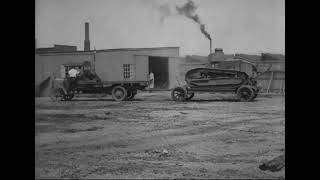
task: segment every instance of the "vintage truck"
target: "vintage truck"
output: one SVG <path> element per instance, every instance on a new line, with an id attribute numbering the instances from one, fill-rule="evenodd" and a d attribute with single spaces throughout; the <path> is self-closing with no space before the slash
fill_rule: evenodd
<path id="1" fill-rule="evenodd" d="M 138 90 L 144 90 L 148 85 L 148 81 L 136 81 L 131 79 L 130 81 L 104 81 L 96 74 L 94 69 L 90 61 L 85 61 L 81 63 L 74 63 L 64 64 L 65 72 L 66 73 L 65 78 L 54 78 L 50 87 L 50 96 L 52 100 L 57 101 L 57 100 L 70 101 L 77 94 L 105 94 L 112 95 L 113 99 L 117 101 L 129 100 L 133 99 L 136 94 Z M 70 78 L 67 73 L 69 69 L 73 68 L 75 67 L 80 68 L 80 73 L 75 79 L 74 83 L 70 83 Z M 130 65 L 124 64 L 124 77 L 130 76 Z"/>

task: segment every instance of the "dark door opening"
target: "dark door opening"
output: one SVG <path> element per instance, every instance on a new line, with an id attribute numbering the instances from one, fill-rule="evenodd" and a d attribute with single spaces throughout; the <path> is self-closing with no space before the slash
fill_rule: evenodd
<path id="1" fill-rule="evenodd" d="M 169 87 L 169 83 L 168 64 L 168 58 L 166 57 L 161 57 L 149 56 L 149 75 L 151 71 L 152 71 L 154 75 L 154 88 L 157 89 L 166 89 Z"/>

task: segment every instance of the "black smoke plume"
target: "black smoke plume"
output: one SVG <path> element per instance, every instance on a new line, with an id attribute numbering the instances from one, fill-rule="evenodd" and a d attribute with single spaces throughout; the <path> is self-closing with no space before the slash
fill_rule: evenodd
<path id="1" fill-rule="evenodd" d="M 141 0 L 141 2 L 145 4 L 150 6 L 159 12 L 161 16 L 160 19 L 160 24 L 162 25 L 165 19 L 171 16 L 180 15 L 184 16 L 191 19 L 198 24 L 201 31 L 205 36 L 207 38 L 210 40 L 211 40 L 210 34 L 206 31 L 204 23 L 203 25 L 197 13 L 196 15 L 196 10 L 197 8 L 195 4 L 192 0 L 188 0 L 188 2 L 182 6 L 181 7 L 175 6 L 175 9 L 171 9 L 169 4 L 161 4 L 154 0 Z"/>
<path id="2" fill-rule="evenodd" d="M 188 0 L 188 2 L 181 7 L 176 6 L 176 11 L 177 9 L 178 14 L 186 16 L 186 17 L 191 19 L 198 24 L 202 33 L 210 40 L 211 40 L 210 34 L 206 31 L 205 26 L 205 25 L 201 23 L 201 21 L 199 17 L 195 12 L 197 8 L 194 2 L 190 0 Z"/>
<path id="3" fill-rule="evenodd" d="M 173 15 L 173 14 L 170 8 L 169 4 L 161 4 L 154 0 L 141 0 L 141 2 L 145 4 L 150 6 L 159 12 L 161 16 L 160 19 L 160 24 L 163 24 L 164 20 L 168 17 L 172 15 Z"/>

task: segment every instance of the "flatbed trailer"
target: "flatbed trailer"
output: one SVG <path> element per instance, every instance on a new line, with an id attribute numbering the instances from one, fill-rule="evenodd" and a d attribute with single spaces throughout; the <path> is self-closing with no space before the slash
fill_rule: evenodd
<path id="1" fill-rule="evenodd" d="M 113 99 L 117 101 L 130 100 L 132 100 L 139 90 L 144 90 L 148 86 L 148 82 L 146 81 L 138 81 L 134 82 L 134 81 L 127 82 L 115 81 L 111 82 L 91 83 L 81 84 L 77 84 L 77 86 L 68 90 L 64 87 L 65 80 L 61 79 L 56 79 L 54 84 L 51 89 L 50 96 L 53 100 L 61 100 L 70 101 L 75 95 L 82 94 L 103 94 L 112 95 Z"/>

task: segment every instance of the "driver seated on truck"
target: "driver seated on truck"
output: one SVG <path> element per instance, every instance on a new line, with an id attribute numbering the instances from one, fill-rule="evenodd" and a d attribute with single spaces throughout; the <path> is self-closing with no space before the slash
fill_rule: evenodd
<path id="1" fill-rule="evenodd" d="M 69 78 L 68 79 L 69 83 L 69 87 L 73 87 L 76 81 L 77 77 L 77 76 L 80 72 L 79 68 L 77 67 L 73 68 L 68 71 Z"/>

